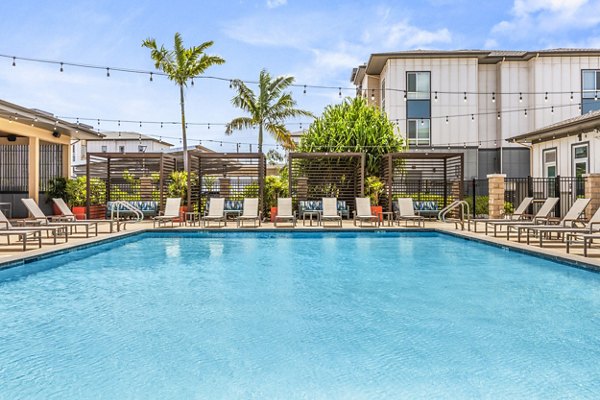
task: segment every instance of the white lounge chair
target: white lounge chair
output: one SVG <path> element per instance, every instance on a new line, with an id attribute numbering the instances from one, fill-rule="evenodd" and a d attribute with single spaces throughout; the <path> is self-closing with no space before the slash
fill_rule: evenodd
<path id="1" fill-rule="evenodd" d="M 559 200 L 558 198 L 547 198 L 538 211 L 530 221 L 500 220 L 502 221 L 491 221 L 485 222 L 485 234 L 488 235 L 488 226 L 494 226 L 494 236 L 497 236 L 497 227 L 507 226 L 505 227 L 520 225 L 537 225 L 541 223 L 547 223 L 549 219 L 551 214 Z M 507 227 L 507 240 L 510 236 L 510 231 Z"/>
<path id="2" fill-rule="evenodd" d="M 534 216 L 527 214 L 527 210 L 533 201 L 533 197 L 525 197 L 522 201 L 512 214 L 506 216 L 506 218 L 500 219 L 470 219 L 468 222 L 470 231 L 471 222 L 473 225 L 473 231 L 477 233 L 477 223 L 501 222 L 509 220 L 526 220 Z"/>
<path id="3" fill-rule="evenodd" d="M 261 216 L 262 214 L 259 210 L 259 198 L 244 198 L 243 202 L 243 206 L 242 215 L 236 217 L 237 227 L 243 227 L 245 221 L 253 221 L 253 227 L 256 227 L 257 221 L 259 227 L 261 224 Z"/>
<path id="4" fill-rule="evenodd" d="M 362 227 L 364 222 L 368 222 L 376 225 L 379 221 L 379 216 L 371 214 L 371 207 L 370 198 L 366 197 L 361 198 L 356 198 L 356 210 L 354 210 L 354 216 L 353 218 L 355 227 L 357 225 L 357 221 L 360 222 L 360 226 Z"/>
<path id="5" fill-rule="evenodd" d="M 165 209 L 162 215 L 159 215 L 153 218 L 153 227 L 155 228 L 158 223 L 159 228 L 162 224 L 166 225 L 167 222 L 171 222 L 172 227 L 174 227 L 174 223 L 176 219 L 179 220 L 179 224 L 181 227 L 181 219 L 182 219 L 180 214 L 181 198 L 167 198 L 166 201 Z"/>
<path id="6" fill-rule="evenodd" d="M 279 223 L 287 221 L 287 222 L 291 222 L 294 228 L 296 224 L 296 216 L 292 209 L 292 198 L 278 198 L 277 203 L 277 214 L 274 220 L 274 225 L 276 228 L 279 221 Z"/>
<path id="7" fill-rule="evenodd" d="M 25 224 L 29 224 L 33 223 L 37 226 L 63 226 L 71 229 L 70 233 L 73 234 L 73 228 L 75 228 L 75 233 L 77 227 L 84 227 L 86 236 L 89 238 L 90 234 L 90 227 L 94 227 L 94 233 L 96 237 L 98 234 L 98 222 L 88 222 L 68 221 L 52 222 L 52 218 L 45 215 L 33 199 L 29 198 L 25 199 L 21 199 L 24 204 L 33 218 L 20 221 Z"/>
<path id="8" fill-rule="evenodd" d="M 57 244 L 58 237 L 64 237 L 65 243 L 68 242 L 68 229 L 63 226 L 48 226 L 26 227 L 16 227 L 12 225 L 10 221 L 1 210 L 0 212 L 0 230 L 4 231 L 17 232 L 23 232 L 21 231 L 32 232 L 37 231 L 42 232 L 46 232 L 47 235 L 52 234 L 53 240 L 53 244 Z M 9 240 L 9 245 L 10 243 L 10 237 Z"/>
<path id="9" fill-rule="evenodd" d="M 342 227 L 342 218 L 338 211 L 337 206 L 337 198 L 322 198 L 323 211 L 320 217 L 321 223 L 325 227 L 325 223 L 331 221 L 335 222 L 337 227 Z"/>
<path id="10" fill-rule="evenodd" d="M 53 222 L 68 221 L 74 221 L 86 223 L 105 223 L 109 225 L 109 232 L 113 234 L 113 226 L 115 221 L 108 219 L 101 220 L 95 219 L 91 220 L 83 219 L 78 220 L 75 215 L 62 198 L 52 198 L 53 202 L 58 208 L 61 213 L 58 219 L 55 220 L 53 217 L 49 217 Z"/>
<path id="11" fill-rule="evenodd" d="M 224 212 L 224 208 L 225 198 L 210 198 L 208 205 L 208 211 L 206 215 L 201 218 L 202 223 L 205 228 L 210 226 L 210 222 L 217 222 L 219 227 L 221 227 L 221 222 L 223 222 L 223 226 L 227 226 L 226 217 Z"/>
<path id="12" fill-rule="evenodd" d="M 405 221 L 405 226 L 408 226 L 408 222 L 412 222 L 414 227 L 415 222 L 419 226 L 425 226 L 425 219 L 423 216 L 415 214 L 414 209 L 413 198 L 398 198 L 397 201 L 398 210 L 395 214 L 399 225 L 401 221 Z"/>
<path id="13" fill-rule="evenodd" d="M 573 229 L 576 228 L 575 223 L 580 220 L 580 216 L 582 215 L 591 200 L 583 198 L 576 200 L 565 215 L 558 224 L 550 226 L 549 224 L 529 225 L 517 225 L 508 227 L 509 233 L 512 227 L 517 230 L 517 238 L 520 243 L 521 239 L 521 235 L 524 230 L 526 232 L 527 240 L 527 244 L 530 244 L 530 235 L 532 232 L 538 234 L 540 247 L 543 246 L 543 233 L 550 234 L 553 232 L 559 232 L 565 228 Z"/>

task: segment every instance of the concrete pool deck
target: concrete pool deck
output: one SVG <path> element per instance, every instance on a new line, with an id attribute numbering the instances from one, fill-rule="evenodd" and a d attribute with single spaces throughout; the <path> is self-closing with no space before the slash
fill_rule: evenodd
<path id="1" fill-rule="evenodd" d="M 571 262 L 579 266 L 600 271 L 600 245 L 588 249 L 588 257 L 583 257 L 583 248 L 579 246 L 572 247 L 570 254 L 566 252 L 566 245 L 559 241 L 546 241 L 541 249 L 534 240 L 531 245 L 516 242 L 516 236 L 511 237 L 511 240 L 507 240 L 505 235 L 501 235 L 496 238 L 492 236 L 487 236 L 483 233 L 476 233 L 465 230 L 455 229 L 454 224 L 428 221 L 425 226 L 425 230 L 444 232 L 462 237 L 533 254 L 562 261 Z M 21 244 L 6 246 L 6 239 L 0 238 L 2 244 L 0 248 L 0 267 L 38 258 L 45 256 L 53 252 L 72 249 L 83 246 L 127 236 L 142 231 L 153 231 L 153 224 L 150 220 L 139 223 L 127 225 L 127 229 L 120 232 L 105 233 L 107 228 L 103 226 L 100 227 L 100 234 L 96 237 L 87 238 L 79 237 L 70 237 L 68 243 L 60 243 L 52 246 L 50 238 L 44 238 L 42 248 L 35 248 L 33 242 L 27 251 L 21 251 Z M 356 228 L 351 221 L 344 220 L 342 228 L 326 228 L 333 231 L 381 229 L 385 230 L 404 231 L 416 230 L 410 227 L 384 226 L 380 228 Z M 290 224 L 275 228 L 272 223 L 264 223 L 258 228 L 244 228 L 244 230 L 281 230 L 290 229 Z M 300 220 L 294 230 L 315 231 L 323 231 L 324 227 L 316 226 L 304 226 Z M 234 222 L 229 222 L 226 228 L 213 228 L 209 230 L 230 231 L 238 230 Z M 174 229 L 185 231 L 203 229 L 196 226 L 180 226 L 176 224 Z M 160 227 L 163 231 L 172 229 Z"/>

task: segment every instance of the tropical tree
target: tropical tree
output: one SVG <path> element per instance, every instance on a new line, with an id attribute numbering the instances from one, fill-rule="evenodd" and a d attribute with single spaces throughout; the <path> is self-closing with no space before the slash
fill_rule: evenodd
<path id="1" fill-rule="evenodd" d="M 193 85 L 193 78 L 198 76 L 205 72 L 210 66 L 222 64 L 226 61 L 218 56 L 204 54 L 206 50 L 213 45 L 213 41 L 207 41 L 197 46 L 193 46 L 189 48 L 184 47 L 182 38 L 180 33 L 175 33 L 174 40 L 174 49 L 168 50 L 162 44 L 159 49 L 154 38 L 148 38 L 142 42 L 142 46 L 151 49 L 150 55 L 155 64 L 155 68 L 165 73 L 168 78 L 179 86 L 180 97 L 181 117 L 184 169 L 188 171 L 187 143 L 185 115 L 184 89 L 190 80 Z"/>
<path id="2" fill-rule="evenodd" d="M 339 104 L 327 106 L 322 115 L 311 124 L 306 134 L 302 136 L 299 147 L 301 152 L 366 152 L 366 166 L 367 174 L 377 176 L 379 172 L 382 155 L 403 150 L 403 140 L 395 132 L 395 126 L 387 117 L 385 113 L 367 103 L 366 99 L 360 97 L 348 98 Z"/>
<path id="3" fill-rule="evenodd" d="M 280 76 L 273 78 L 264 68 L 260 73 L 258 84 L 258 91 L 256 95 L 242 80 L 234 80 L 231 85 L 237 92 L 232 101 L 233 105 L 247 112 L 251 116 L 235 118 L 226 125 L 226 134 L 232 134 L 234 130 L 247 129 L 253 127 L 258 127 L 258 152 L 262 154 L 263 138 L 263 129 L 271 134 L 279 144 L 288 149 L 293 149 L 295 146 L 290 133 L 285 126 L 285 119 L 303 116 L 315 117 L 311 112 L 295 108 L 296 104 L 290 92 L 284 92 L 294 81 L 294 77 L 286 76 Z"/>

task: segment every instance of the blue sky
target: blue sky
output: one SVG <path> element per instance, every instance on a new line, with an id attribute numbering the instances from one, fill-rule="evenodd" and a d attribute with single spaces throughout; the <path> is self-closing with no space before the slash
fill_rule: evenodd
<path id="1" fill-rule="evenodd" d="M 299 1 L 295 0 L 189 1 L 25 1 L 3 0 L 0 6 L 3 22 L 0 26 L 0 54 L 148 70 L 154 70 L 148 51 L 140 46 L 142 39 L 151 37 L 171 48 L 174 32 L 181 32 L 188 46 L 212 39 L 216 44 L 208 51 L 226 58 L 226 64 L 208 69 L 207 75 L 255 80 L 261 68 L 266 68 L 273 74 L 292 74 L 298 83 L 350 87 L 349 77 L 352 67 L 366 61 L 371 53 L 413 49 L 493 49 L 526 50 L 560 47 L 600 47 L 600 0 L 525 0 L 503 1 L 433 0 L 409 1 Z M 152 83 L 144 76 L 114 72 L 107 79 L 105 71 L 69 68 L 60 74 L 58 67 L 21 61 L 13 68 L 10 60 L 0 59 L 0 98 L 29 107 L 44 109 L 57 115 L 109 119 L 177 121 L 179 117 L 178 91 L 170 81 L 156 77 Z M 193 139 L 213 139 L 248 143 L 256 141 L 256 131 L 241 132 L 225 138 L 222 127 L 213 125 L 242 114 L 229 103 L 233 94 L 227 82 L 203 80 L 186 92 L 188 121 L 213 123 L 212 127 L 190 127 L 189 137 Z M 320 115 L 325 106 L 340 101 L 337 91 L 309 89 L 305 96 L 300 88 L 294 93 L 300 107 Z M 141 126 L 137 124 L 122 125 L 120 129 L 179 138 L 180 127 Z M 117 124 L 101 123 L 100 129 L 118 130 Z M 212 148 L 231 151 L 234 147 L 226 144 Z"/>

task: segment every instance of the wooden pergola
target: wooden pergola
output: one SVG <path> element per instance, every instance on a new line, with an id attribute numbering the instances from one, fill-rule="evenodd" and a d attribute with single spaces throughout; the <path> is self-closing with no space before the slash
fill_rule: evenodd
<path id="1" fill-rule="evenodd" d="M 464 153 L 442 153 L 430 152 L 426 153 L 414 152 L 387 153 L 383 158 L 383 177 L 385 184 L 388 210 L 392 210 L 392 201 L 399 197 L 410 197 L 416 200 L 441 200 L 440 208 L 444 207 L 452 201 L 463 199 Z"/>
<path id="2" fill-rule="evenodd" d="M 288 156 L 289 178 L 289 192 L 295 203 L 299 200 L 318 200 L 324 197 L 335 197 L 340 200 L 344 200 L 353 211 L 355 198 L 364 196 L 365 169 L 366 157 L 364 153 L 354 152 L 331 153 L 327 152 L 321 153 L 295 153 L 291 152 Z"/>

